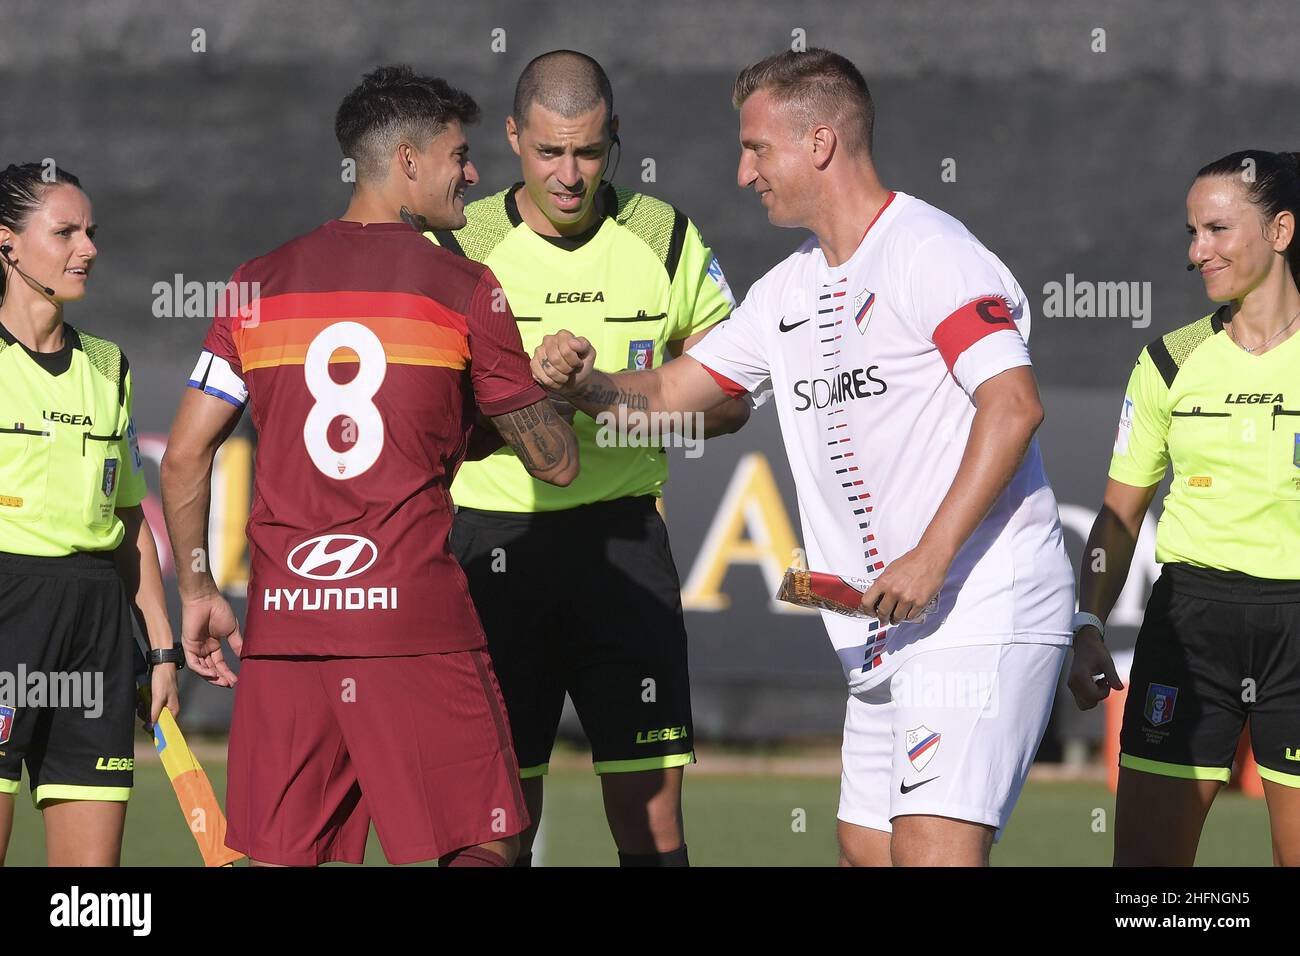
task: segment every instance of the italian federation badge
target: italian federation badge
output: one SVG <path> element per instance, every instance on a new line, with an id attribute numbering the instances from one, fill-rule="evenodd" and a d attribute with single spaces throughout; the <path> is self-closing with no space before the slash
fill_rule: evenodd
<path id="1" fill-rule="evenodd" d="M 105 459 L 101 484 L 101 489 L 105 497 L 112 497 L 117 484 L 118 468 L 118 460 L 114 458 Z"/>
<path id="2" fill-rule="evenodd" d="M 653 368 L 654 340 L 635 340 L 630 342 L 627 365 L 628 370 L 643 371 Z"/>
<path id="3" fill-rule="evenodd" d="M 1147 722 L 1153 726 L 1159 726 L 1171 722 L 1173 718 L 1178 688 L 1166 685 L 1151 683 L 1148 688 L 1144 708 L 1144 715 Z"/>

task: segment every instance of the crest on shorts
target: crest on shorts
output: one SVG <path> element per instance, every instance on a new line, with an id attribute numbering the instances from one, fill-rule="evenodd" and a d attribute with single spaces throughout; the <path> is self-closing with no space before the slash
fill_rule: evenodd
<path id="1" fill-rule="evenodd" d="M 1155 683 L 1149 683 L 1144 709 L 1144 715 L 1147 722 L 1153 726 L 1159 726 L 1171 722 L 1173 718 L 1178 688 Z"/>
<path id="2" fill-rule="evenodd" d="M 876 299 L 876 293 L 864 289 L 854 298 L 854 321 L 860 334 L 864 334 L 870 321 Z"/>
<path id="3" fill-rule="evenodd" d="M 632 340 L 629 347 L 627 366 L 628 370 L 644 371 L 652 368 L 654 347 L 654 340 Z"/>
<path id="4" fill-rule="evenodd" d="M 7 743 L 10 739 L 13 727 L 16 712 L 16 708 L 11 706 L 0 706 L 0 745 Z"/>
<path id="5" fill-rule="evenodd" d="M 101 485 L 101 489 L 105 497 L 112 497 L 116 486 L 118 470 L 118 459 L 114 458 L 105 459 Z"/>
<path id="6" fill-rule="evenodd" d="M 909 760 L 916 771 L 922 771 L 929 763 L 937 751 L 941 738 L 940 734 L 931 730 L 923 724 L 906 732 L 905 743 Z"/>

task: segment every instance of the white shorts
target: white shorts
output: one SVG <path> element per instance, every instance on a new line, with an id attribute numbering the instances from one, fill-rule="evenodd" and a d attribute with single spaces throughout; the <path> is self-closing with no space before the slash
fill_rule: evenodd
<path id="1" fill-rule="evenodd" d="M 848 700 L 842 754 L 843 768 L 838 819 L 875 830 L 890 831 L 892 818 L 903 815 L 936 815 L 997 827 L 999 836 L 1019 795 L 1049 719 L 1067 647 L 1060 645 L 1018 643 L 959 647 L 920 652 L 902 664 L 890 679 Z"/>

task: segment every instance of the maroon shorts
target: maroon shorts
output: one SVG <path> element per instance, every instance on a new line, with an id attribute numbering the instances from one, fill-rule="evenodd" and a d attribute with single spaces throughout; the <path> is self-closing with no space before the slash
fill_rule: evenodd
<path id="1" fill-rule="evenodd" d="M 332 861 L 362 862 L 371 820 L 389 863 L 401 864 L 433 859 L 460 848 L 500 840 L 523 831 L 528 824 L 507 717 L 486 649 L 420 656 L 353 658 L 247 658 L 241 662 L 230 734 L 227 797 L 227 845 L 260 862 L 304 867 Z"/>

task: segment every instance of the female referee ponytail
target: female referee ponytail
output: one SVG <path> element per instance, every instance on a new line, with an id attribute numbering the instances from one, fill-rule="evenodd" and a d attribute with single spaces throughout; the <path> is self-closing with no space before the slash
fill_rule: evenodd
<path id="1" fill-rule="evenodd" d="M 0 688 L 0 863 L 4 860 L 24 766 L 34 803 L 44 816 L 48 864 L 55 866 L 111 866 L 119 864 L 126 805 L 132 787 L 137 676 L 147 667 L 131 628 L 136 619 L 150 642 L 152 710 L 140 713 L 147 726 L 165 706 L 177 712 L 176 659 L 153 536 L 140 506 L 146 487 L 132 419 L 133 387 L 128 361 L 116 344 L 65 323 L 65 306 L 84 299 L 97 254 L 91 203 L 74 174 L 31 162 L 0 170 L 0 636 L 0 673 L 9 678 Z"/>
<path id="2" fill-rule="evenodd" d="M 1268 801 L 1275 865 L 1300 866 L 1300 237 L 1300 156 L 1244 149 L 1200 168 L 1186 197 L 1190 262 L 1200 273 L 1215 311 L 1150 343 L 1139 355 L 1124 398 L 1104 499 L 1084 554 L 1105 554 L 1105 564 L 1083 561 L 1069 686 L 1081 708 L 1088 709 L 1122 686 L 1103 641 L 1105 620 L 1125 584 L 1139 528 L 1169 465 L 1174 474 L 1156 534 L 1156 559 L 1162 566 L 1139 631 L 1124 710 L 1115 832 L 1115 865 L 1191 866 L 1210 805 L 1230 776 L 1239 738 L 1249 719 L 1250 741 Z"/>

